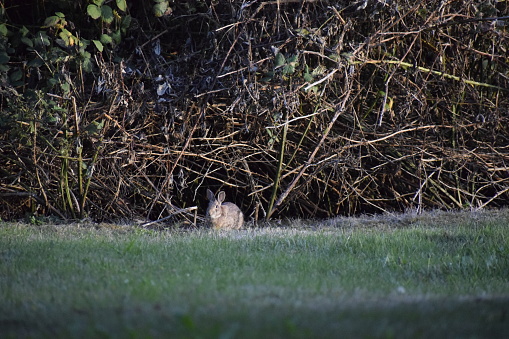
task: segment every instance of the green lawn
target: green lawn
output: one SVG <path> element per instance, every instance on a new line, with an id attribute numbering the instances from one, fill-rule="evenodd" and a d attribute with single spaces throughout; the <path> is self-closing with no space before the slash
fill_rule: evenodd
<path id="1" fill-rule="evenodd" d="M 0 223 L 0 338 L 40 337 L 109 338 L 289 338 L 294 337 L 333 338 L 386 338 L 507 337 L 509 331 L 509 213 L 485 213 L 438 214 L 426 216 L 402 216 L 355 219 L 350 218 L 324 222 L 290 222 L 284 227 L 271 227 L 228 232 L 196 231 L 152 231 L 130 226 L 53 225 L 37 226 Z"/>

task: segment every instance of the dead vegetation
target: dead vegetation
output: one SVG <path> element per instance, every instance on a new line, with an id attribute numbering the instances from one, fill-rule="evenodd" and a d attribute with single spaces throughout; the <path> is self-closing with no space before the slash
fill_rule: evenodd
<path id="1" fill-rule="evenodd" d="M 177 1 L 172 14 L 155 20 L 144 18 L 143 4 L 131 4 L 130 14 L 134 20 L 121 43 L 110 53 L 96 53 L 92 73 L 59 65 L 72 85 L 67 94 L 49 90 L 30 102 L 22 87 L 10 87 L 19 94 L 2 93 L 3 131 L 0 140 L 2 168 L 0 183 L 1 217 L 8 220 L 29 212 L 71 218 L 91 217 L 97 221 L 139 217 L 154 220 L 196 205 L 202 215 L 206 205 L 206 189 L 226 191 L 229 199 L 241 206 L 248 218 L 323 217 L 428 208 L 456 209 L 506 206 L 509 196 L 509 118 L 509 2 L 487 1 L 356 1 L 289 1 L 221 2 L 194 2 L 194 12 Z"/>

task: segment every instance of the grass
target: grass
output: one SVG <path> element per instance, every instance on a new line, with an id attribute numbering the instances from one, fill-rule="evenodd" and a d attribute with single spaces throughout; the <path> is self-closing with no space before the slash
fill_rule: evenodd
<path id="1" fill-rule="evenodd" d="M 211 338 L 368 337 L 397 338 L 438 336 L 442 337 L 504 337 L 509 330 L 509 213 L 435 213 L 424 216 L 389 216 L 373 218 L 347 218 L 318 223 L 292 221 L 286 226 L 228 232 L 194 231 L 155 231 L 126 226 L 93 227 L 89 225 L 37 226 L 3 223 L 0 227 L 0 337 L 147 338 L 171 337 L 180 338 Z"/>

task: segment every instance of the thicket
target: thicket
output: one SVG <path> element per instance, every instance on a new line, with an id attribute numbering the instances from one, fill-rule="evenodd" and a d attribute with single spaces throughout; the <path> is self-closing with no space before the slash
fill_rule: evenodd
<path id="1" fill-rule="evenodd" d="M 205 189 L 227 191 L 227 199 L 236 202 L 250 218 L 323 217 L 428 208 L 451 209 L 497 207 L 506 205 L 509 198 L 509 56 L 509 1 L 451 1 L 367 0 L 355 1 L 148 1 L 2 0 L 0 4 L 0 218 L 13 219 L 27 214 L 102 220 L 144 218 L 152 220 L 181 212 L 176 218 L 190 218 L 194 205 L 202 215 L 206 204 Z"/>

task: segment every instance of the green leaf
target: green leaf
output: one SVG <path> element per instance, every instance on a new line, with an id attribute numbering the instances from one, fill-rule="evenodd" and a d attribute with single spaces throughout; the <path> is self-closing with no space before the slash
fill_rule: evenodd
<path id="1" fill-rule="evenodd" d="M 54 78 L 50 78 L 49 80 L 48 78 L 48 83 L 50 87 L 51 88 L 57 84 L 58 84 L 59 80 L 58 82 L 58 79 Z"/>
<path id="2" fill-rule="evenodd" d="M 91 53 L 87 51 L 84 51 L 79 54 L 85 59 L 90 59 L 91 57 Z"/>
<path id="3" fill-rule="evenodd" d="M 304 80 L 309 83 L 311 83 L 313 81 L 313 77 L 309 72 L 309 70 L 307 66 L 306 67 L 306 71 L 303 75 Z"/>
<path id="4" fill-rule="evenodd" d="M 30 47 L 33 47 L 33 42 L 30 38 L 26 37 L 22 37 L 21 40 L 21 42 Z"/>
<path id="5" fill-rule="evenodd" d="M 103 5 L 102 4 L 104 3 L 104 0 L 93 0 L 93 3 L 99 7 Z"/>
<path id="6" fill-rule="evenodd" d="M 168 2 L 166 1 L 163 2 L 157 3 L 153 6 L 153 10 L 154 14 L 156 17 L 163 17 L 168 9 Z"/>
<path id="7" fill-rule="evenodd" d="M 319 90 L 319 86 L 314 86 L 310 88 L 305 92 L 313 92 L 314 94 L 318 94 Z"/>
<path id="8" fill-rule="evenodd" d="M 301 28 L 296 29 L 295 31 L 298 35 L 305 36 L 309 35 L 310 33 L 307 29 Z"/>
<path id="9" fill-rule="evenodd" d="M 61 83 L 60 86 L 61 88 L 64 92 L 66 94 L 70 93 L 70 84 L 66 82 L 65 83 Z"/>
<path id="10" fill-rule="evenodd" d="M 24 37 L 28 35 L 30 31 L 24 26 L 22 26 L 22 28 L 18 31 L 21 33 L 22 37 Z"/>
<path id="11" fill-rule="evenodd" d="M 0 35 L 5 36 L 7 36 L 9 32 L 5 23 L 1 23 L 3 24 L 0 24 Z"/>
<path id="12" fill-rule="evenodd" d="M 22 79 L 23 74 L 21 70 L 19 69 L 17 69 L 9 75 L 9 78 L 11 82 L 16 82 Z"/>
<path id="13" fill-rule="evenodd" d="M 122 11 L 125 12 L 127 8 L 126 0 L 116 0 L 117 7 Z"/>
<path id="14" fill-rule="evenodd" d="M 285 64 L 285 60 L 286 62 L 284 55 L 281 53 L 277 53 L 275 57 L 275 68 L 279 67 Z"/>
<path id="15" fill-rule="evenodd" d="M 286 64 L 283 68 L 283 72 L 282 70 L 283 75 L 293 74 L 295 71 L 295 66 L 292 64 Z"/>
<path id="16" fill-rule="evenodd" d="M 121 34 L 120 30 L 118 30 L 116 31 L 111 33 L 111 37 L 112 37 L 114 43 L 117 44 L 117 45 L 121 43 Z"/>
<path id="17" fill-rule="evenodd" d="M 106 5 L 105 5 L 101 7 L 101 17 L 103 21 L 109 24 L 109 23 L 113 22 L 114 18 L 113 12 L 110 6 Z"/>
<path id="18" fill-rule="evenodd" d="M 327 69 L 322 65 L 318 65 L 311 73 L 313 77 L 323 75 L 326 71 Z"/>
<path id="19" fill-rule="evenodd" d="M 338 61 L 341 59 L 341 56 L 337 54 L 333 54 L 335 53 L 328 55 L 329 58 L 337 62 Z"/>
<path id="20" fill-rule="evenodd" d="M 298 59 L 298 55 L 293 55 L 289 58 L 288 59 L 288 63 L 297 63 Z"/>
<path id="21" fill-rule="evenodd" d="M 96 40 L 92 40 L 92 41 L 97 49 L 101 52 L 103 51 L 104 47 L 102 43 L 100 42 L 102 41 Z"/>
<path id="22" fill-rule="evenodd" d="M 124 33 L 125 34 L 130 26 L 132 21 L 132 17 L 130 15 L 126 15 L 126 16 L 122 18 L 121 25 L 120 25 L 122 33 Z"/>
<path id="23" fill-rule="evenodd" d="M 90 57 L 88 58 L 84 58 L 82 64 L 83 70 L 87 73 L 91 73 L 93 70 L 93 64 L 91 59 Z"/>
<path id="24" fill-rule="evenodd" d="M 60 18 L 56 16 L 51 16 L 46 18 L 42 27 L 44 28 L 49 27 L 53 27 L 59 23 L 60 22 Z"/>
<path id="25" fill-rule="evenodd" d="M 66 47 L 70 45 L 70 32 L 68 30 L 64 29 L 62 29 L 62 30 L 59 34 L 59 36 L 63 41 Z"/>
<path id="26" fill-rule="evenodd" d="M 42 66 L 43 64 L 44 66 L 44 62 L 41 58 L 37 57 L 34 59 L 30 60 L 27 64 L 28 67 L 32 67 L 37 68 Z"/>
<path id="27" fill-rule="evenodd" d="M 61 12 L 56 12 L 55 15 L 60 18 L 65 18 L 65 15 Z"/>
<path id="28" fill-rule="evenodd" d="M 73 46 L 78 43 L 78 39 L 74 36 L 73 36 L 71 32 L 64 28 L 63 27 L 60 33 L 59 32 L 59 37 L 64 41 L 66 46 Z"/>
<path id="29" fill-rule="evenodd" d="M 100 41 L 104 44 L 111 44 L 113 42 L 112 37 L 106 34 L 102 34 L 100 37 Z"/>
<path id="30" fill-rule="evenodd" d="M 86 126 L 84 130 L 89 134 L 92 135 L 97 135 L 103 129 L 104 125 L 104 120 L 101 120 L 101 122 L 94 121 L 92 122 L 87 126 Z"/>
<path id="31" fill-rule="evenodd" d="M 261 80 L 259 81 L 265 82 L 269 82 L 273 79 L 274 75 L 274 72 L 272 71 L 268 71 L 270 72 L 265 73 Z"/>
<path id="32" fill-rule="evenodd" d="M 46 31 L 40 31 L 36 34 L 36 38 L 34 40 L 36 46 L 50 46 L 50 41 Z"/>
<path id="33" fill-rule="evenodd" d="M 3 64 L 7 63 L 10 59 L 10 58 L 4 51 L 0 51 L 0 64 Z"/>
<path id="34" fill-rule="evenodd" d="M 101 17 L 101 12 L 100 8 L 93 4 L 91 4 L 87 6 L 87 13 L 91 18 L 95 20 Z"/>
<path id="35" fill-rule="evenodd" d="M 90 40 L 89 40 L 82 38 L 80 40 L 80 46 L 87 47 L 88 47 L 89 44 L 90 46 Z"/>
<path id="36" fill-rule="evenodd" d="M 45 121 L 50 124 L 52 125 L 56 125 L 54 124 L 58 123 L 59 119 L 56 117 L 52 115 L 48 114 L 45 118 Z"/>
<path id="37" fill-rule="evenodd" d="M 89 40 L 82 38 L 77 40 L 76 45 L 80 47 L 80 51 L 85 49 L 90 44 L 90 40 Z"/>

